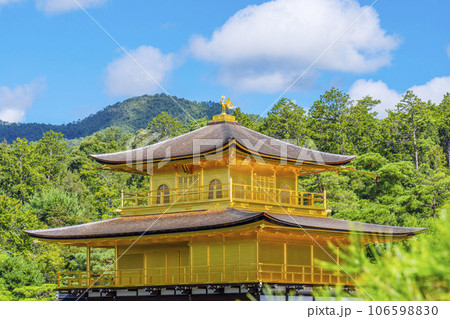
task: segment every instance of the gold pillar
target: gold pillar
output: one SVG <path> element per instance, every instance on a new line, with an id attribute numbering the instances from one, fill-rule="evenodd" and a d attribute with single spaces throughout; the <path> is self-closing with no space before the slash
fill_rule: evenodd
<path id="1" fill-rule="evenodd" d="M 114 263 L 115 271 L 116 285 L 120 285 L 119 276 L 119 264 L 118 266 L 119 261 L 118 260 L 119 256 L 118 251 L 118 247 L 117 242 L 114 247 L 115 251 L 115 261 Z"/>
<path id="2" fill-rule="evenodd" d="M 87 245 L 87 270 L 88 284 L 90 287 L 91 283 L 90 272 L 91 272 L 90 255 L 91 252 L 90 247 L 91 246 Z"/>
<path id="3" fill-rule="evenodd" d="M 177 167 L 175 167 L 175 182 L 174 186 L 175 184 L 174 194 L 174 198 L 172 202 L 175 202 L 177 200 L 178 186 L 178 178 Z"/>
<path id="4" fill-rule="evenodd" d="M 279 198 L 277 196 L 277 191 L 276 193 L 277 186 L 276 173 L 277 167 L 276 165 L 273 169 L 273 198 L 275 202 L 279 203 Z M 270 201 L 270 198 L 269 199 Z"/>
<path id="5" fill-rule="evenodd" d="M 227 276 L 226 275 L 226 249 L 225 236 L 226 235 L 222 234 L 222 258 L 223 262 L 222 271 L 223 273 L 221 277 L 222 282 L 226 281 Z"/>
<path id="6" fill-rule="evenodd" d="M 189 251 L 190 269 L 190 277 L 189 281 L 192 282 L 194 281 L 194 259 L 192 242 L 190 242 L 189 245 Z"/>
<path id="7" fill-rule="evenodd" d="M 337 282 L 340 283 L 340 267 L 339 252 L 339 246 L 337 246 L 337 252 L 336 261 L 338 266 L 337 275 Z"/>
<path id="8" fill-rule="evenodd" d="M 254 168 L 252 164 L 251 167 L 251 200 L 254 200 L 255 196 L 254 195 Z"/>
<path id="9" fill-rule="evenodd" d="M 147 284 L 148 280 L 148 251 L 145 251 L 144 256 L 144 276 L 143 281 L 141 278 L 141 283 Z"/>
<path id="10" fill-rule="evenodd" d="M 259 230 L 256 235 L 256 255 L 257 265 L 256 269 L 257 273 L 257 280 L 261 282 L 262 280 L 260 273 L 260 238 L 259 231 L 260 233 L 261 229 L 260 227 Z"/>
<path id="11" fill-rule="evenodd" d="M 203 200 L 204 198 L 204 189 L 205 191 L 204 184 L 204 169 L 202 165 L 201 167 L 201 185 L 200 200 Z"/>
<path id="12" fill-rule="evenodd" d="M 227 165 L 228 171 L 228 176 L 229 190 L 229 194 L 230 202 L 234 201 L 233 200 L 232 191 L 232 181 L 230 169 L 230 165 Z"/>
<path id="13" fill-rule="evenodd" d="M 149 186 L 149 197 L 148 202 L 149 200 L 149 206 L 152 205 L 153 200 L 152 199 L 153 193 L 152 189 L 153 191 L 153 175 L 150 175 Z"/>

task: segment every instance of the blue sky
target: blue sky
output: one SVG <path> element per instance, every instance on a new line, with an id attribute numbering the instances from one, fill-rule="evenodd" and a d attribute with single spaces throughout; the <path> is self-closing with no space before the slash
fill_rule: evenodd
<path id="1" fill-rule="evenodd" d="M 333 86 L 348 92 L 354 100 L 369 94 L 382 101 L 377 110 L 382 118 L 386 109 L 396 104 L 406 90 L 411 89 L 423 99 L 439 103 L 444 93 L 450 90 L 450 2 L 445 0 L 412 1 L 400 0 L 395 1 L 379 0 L 371 7 L 374 1 L 332 0 L 221 1 L 191 0 L 141 1 L 106 0 L 0 0 L 0 119 L 12 122 L 41 122 L 57 124 L 74 121 L 129 97 L 164 92 L 191 100 L 218 100 L 222 95 L 231 96 L 232 102 L 247 112 L 262 114 L 282 95 L 307 108 L 326 90 Z M 97 25 L 86 12 L 80 9 L 77 2 L 102 26 Z M 127 54 L 113 41 L 111 36 L 125 49 Z M 301 78 L 288 90 L 297 78 L 303 74 Z"/>

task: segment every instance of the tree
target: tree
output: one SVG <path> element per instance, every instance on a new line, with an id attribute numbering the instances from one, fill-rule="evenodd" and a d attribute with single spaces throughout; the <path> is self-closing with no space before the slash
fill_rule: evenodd
<path id="1" fill-rule="evenodd" d="M 421 183 L 426 189 L 429 194 L 429 201 L 425 205 L 432 208 L 433 213 L 433 217 L 436 218 L 437 214 L 438 207 L 442 207 L 447 201 L 450 196 L 450 177 L 444 169 L 435 170 L 425 167 L 421 167 L 422 182 Z"/>
<path id="2" fill-rule="evenodd" d="M 101 154 L 113 152 L 123 151 L 130 148 L 132 145 L 132 134 L 124 132 L 122 129 L 115 127 L 110 127 L 85 138 L 80 142 L 79 146 L 74 148 L 70 154 L 69 169 L 73 171 L 80 171 L 83 165 L 86 165 L 93 162 L 89 155 L 96 154 Z"/>
<path id="3" fill-rule="evenodd" d="M 15 288 L 12 293 L 17 297 L 18 300 L 29 301 L 33 301 L 37 300 L 42 301 L 51 301 L 56 299 L 56 291 L 57 285 L 53 284 L 44 284 L 41 286 L 30 286 Z"/>
<path id="4" fill-rule="evenodd" d="M 370 201 L 371 202 L 378 202 L 378 197 L 382 194 L 378 182 L 379 176 L 375 177 L 371 175 L 360 173 L 351 173 L 351 183 L 347 186 L 350 188 L 357 194 L 358 198 Z M 373 174 L 377 174 L 384 165 L 388 164 L 388 160 L 379 154 L 377 153 L 366 153 L 358 157 L 347 166 L 353 167 L 357 170 Z"/>
<path id="5" fill-rule="evenodd" d="M 420 138 L 418 142 L 419 153 L 419 157 L 421 162 L 420 165 L 422 166 L 424 165 L 428 167 L 432 168 L 436 170 L 445 165 L 445 154 L 444 154 L 441 146 L 432 139 L 432 137 L 425 137 L 428 135 L 424 134 L 424 138 Z"/>
<path id="6" fill-rule="evenodd" d="M 82 198 L 78 199 L 85 204 L 86 209 L 92 212 L 90 218 L 95 220 L 113 217 L 117 215 L 116 210 L 120 203 L 120 189 L 126 185 L 129 178 L 138 181 L 128 174 L 112 174 L 103 170 L 96 170 L 100 166 L 89 157 L 90 154 L 101 154 L 122 151 L 131 147 L 133 138 L 131 134 L 127 133 L 116 127 L 111 127 L 107 129 L 97 133 L 82 140 L 79 147 L 75 147 L 71 154 L 72 159 L 69 164 L 69 167 L 75 176 L 83 183 L 86 188 L 82 190 Z"/>
<path id="7" fill-rule="evenodd" d="M 233 109 L 233 116 L 235 116 L 237 122 L 238 122 L 243 126 L 253 130 L 258 130 L 259 124 L 258 123 L 259 116 L 253 115 L 254 114 L 249 114 L 242 112 L 241 107 L 236 107 L 238 108 Z"/>
<path id="8" fill-rule="evenodd" d="M 360 239 L 355 235 L 353 243 L 340 251 L 340 259 L 345 270 L 351 274 L 358 273 L 357 284 L 361 287 L 350 295 L 346 293 L 342 286 L 333 290 L 327 289 L 315 292 L 319 296 L 335 297 L 339 299 L 343 297 L 349 297 L 366 300 L 387 301 L 427 301 L 448 300 L 450 296 L 450 273 L 447 266 L 450 262 L 450 215 L 447 208 L 447 213 L 441 214 L 441 218 L 431 225 L 427 234 L 420 234 L 416 240 L 409 240 L 407 246 L 400 243 L 369 246 L 365 254 L 361 253 L 362 248 Z M 339 266 L 329 263 L 324 266 L 333 271 L 337 271 Z"/>
<path id="9" fill-rule="evenodd" d="M 348 154 L 353 147 L 350 143 L 346 133 L 346 119 L 351 102 L 349 95 L 333 87 L 328 91 L 321 95 L 319 100 L 315 101 L 309 110 L 309 126 L 311 130 L 313 139 L 315 142 L 319 150 L 327 152 L 342 154 Z"/>
<path id="10" fill-rule="evenodd" d="M 385 122 L 387 127 L 390 128 L 390 136 L 388 139 L 397 144 L 393 150 L 396 153 L 404 153 L 412 159 L 417 171 L 419 168 L 419 138 L 421 138 L 427 123 L 427 114 L 425 105 L 412 91 L 408 90 L 403 96 L 402 100 L 397 105 L 395 111 L 388 111 L 389 115 Z M 406 159 L 404 156 L 402 159 Z"/>
<path id="11" fill-rule="evenodd" d="M 439 139 L 439 143 L 446 154 L 448 163 L 448 167 L 450 167 L 450 93 L 446 93 L 442 101 L 436 108 L 433 115 L 438 132 Z"/>
<path id="12" fill-rule="evenodd" d="M 169 138 L 174 137 L 186 132 L 187 130 L 186 126 L 176 118 L 166 112 L 162 112 L 157 116 L 149 123 L 147 128 L 150 134 L 156 134 L 154 141 L 158 141 Z"/>
<path id="13" fill-rule="evenodd" d="M 12 294 L 7 288 L 5 282 L 3 278 L 0 278 L 0 301 L 11 301 L 14 299 Z"/>
<path id="14" fill-rule="evenodd" d="M 33 211 L 40 220 L 51 228 L 56 227 L 60 227 L 78 224 L 88 222 L 87 212 L 85 210 L 80 204 L 77 195 L 67 193 L 55 188 L 43 191 L 39 193 L 36 193 L 25 207 L 25 209 Z"/>
<path id="15" fill-rule="evenodd" d="M 13 291 L 15 288 L 29 286 L 39 286 L 43 284 L 45 280 L 39 269 L 35 263 L 31 259 L 26 261 L 23 257 L 8 255 L 0 252 L 0 278 L 3 278 L 6 287 L 9 291 Z"/>
<path id="16" fill-rule="evenodd" d="M 412 141 L 414 148 L 415 168 L 418 169 L 419 165 L 418 153 L 417 140 L 417 127 L 418 115 L 417 113 L 421 111 L 420 109 L 422 105 L 420 99 L 416 96 L 409 90 L 404 94 L 402 101 L 396 106 L 398 111 L 406 114 L 409 120 L 411 125 L 411 129 Z"/>
<path id="17" fill-rule="evenodd" d="M 398 162 L 396 163 L 389 163 L 385 165 L 378 170 L 379 178 L 377 185 L 379 192 L 378 201 L 384 205 L 388 206 L 389 209 L 397 215 L 398 225 L 404 225 L 415 226 L 408 223 L 419 223 L 425 221 L 434 214 L 432 208 L 426 204 L 431 204 L 433 195 L 432 190 L 424 185 L 423 178 L 411 162 Z"/>
<path id="18" fill-rule="evenodd" d="M 379 127 L 378 120 L 374 117 L 378 114 L 372 111 L 375 106 L 381 102 L 378 100 L 374 100 L 371 96 L 367 96 L 362 99 L 357 101 L 355 105 L 350 105 L 346 117 L 345 115 L 344 130 L 345 134 L 349 142 L 347 152 L 355 154 L 363 154 L 372 151 L 376 146 Z"/>
<path id="19" fill-rule="evenodd" d="M 41 164 L 34 145 L 30 145 L 27 140 L 18 138 L 13 144 L 6 148 L 6 151 L 2 153 L 0 160 L 0 186 L 4 191 L 4 193 L 12 197 L 20 200 L 22 204 L 31 197 L 34 191 L 46 183 L 44 176 L 41 171 Z"/>
<path id="20" fill-rule="evenodd" d="M 185 125 L 175 117 L 166 112 L 162 112 L 149 123 L 146 129 L 141 129 L 136 131 L 132 144 L 133 148 L 141 147 L 153 144 L 160 141 L 180 135 L 187 132 L 201 127 L 207 124 L 206 117 L 198 120 L 190 120 L 189 124 Z"/>
<path id="21" fill-rule="evenodd" d="M 27 249 L 32 249 L 33 241 L 29 236 L 23 233 L 23 230 L 40 228 L 41 225 L 35 215 L 31 212 L 24 210 L 19 200 L 8 197 L 4 195 L 0 195 L 0 247 L 3 251 L 7 251 L 10 253 L 18 253 Z"/>
<path id="22" fill-rule="evenodd" d="M 91 248 L 91 262 L 90 262 L 92 270 L 97 271 L 104 270 L 110 267 L 115 261 L 115 254 L 114 249 L 95 248 Z M 87 268 L 86 253 L 86 249 L 82 248 L 76 248 L 76 251 L 68 256 L 68 267 L 70 271 L 85 271 Z"/>
<path id="23" fill-rule="evenodd" d="M 125 150 L 129 148 L 132 135 L 123 131 L 122 129 L 113 126 L 85 138 L 80 144 L 79 149 L 84 155 L 99 154 L 110 152 L 116 152 Z"/>
<path id="24" fill-rule="evenodd" d="M 53 180 L 56 178 L 61 176 L 65 171 L 65 167 L 67 160 L 67 143 L 63 139 L 63 133 L 56 133 L 52 131 L 44 133 L 42 138 L 37 142 L 36 147 L 36 152 L 39 154 L 41 167 L 45 176 L 49 180 Z"/>
<path id="25" fill-rule="evenodd" d="M 263 122 L 259 128 L 260 132 L 278 139 L 286 139 L 295 140 L 295 144 L 302 145 L 308 137 L 309 133 L 304 109 L 290 100 L 283 98 L 276 104 L 273 107 L 269 112 L 267 117 L 263 119 Z M 241 115 L 240 116 L 246 121 L 249 119 Z"/>
<path id="26" fill-rule="evenodd" d="M 195 120 L 191 119 L 187 125 L 188 131 L 193 131 L 202 127 L 206 126 L 208 123 L 208 121 L 206 117 L 205 117 Z"/>

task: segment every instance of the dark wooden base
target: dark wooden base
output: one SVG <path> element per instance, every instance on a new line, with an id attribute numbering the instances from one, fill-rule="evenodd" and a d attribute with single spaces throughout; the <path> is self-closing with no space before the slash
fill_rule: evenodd
<path id="1" fill-rule="evenodd" d="M 143 287 L 111 288 L 99 288 L 64 290 L 59 290 L 58 295 L 58 300 L 69 301 L 87 300 L 118 301 L 133 301 L 137 300 L 154 301 L 224 301 L 239 300 L 243 301 L 254 300 L 314 300 L 312 292 L 315 286 L 301 285 L 285 285 L 274 283 L 255 283 L 247 284 L 204 285 L 202 286 L 196 285 L 191 286 Z M 347 287 L 350 291 L 353 288 Z"/>

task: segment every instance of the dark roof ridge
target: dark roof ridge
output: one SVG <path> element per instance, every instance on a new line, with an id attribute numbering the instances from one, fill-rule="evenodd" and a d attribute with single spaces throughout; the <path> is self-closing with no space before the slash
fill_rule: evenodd
<path id="1" fill-rule="evenodd" d="M 231 133 L 230 129 L 228 125 L 230 122 L 223 121 L 225 122 L 220 125 L 224 125 L 225 130 L 226 134 L 227 138 L 228 137 L 226 142 L 228 143 L 232 141 L 235 141 L 236 140 L 234 136 Z"/>

